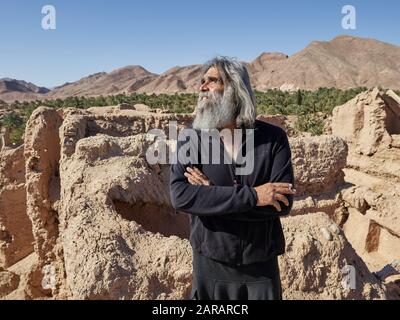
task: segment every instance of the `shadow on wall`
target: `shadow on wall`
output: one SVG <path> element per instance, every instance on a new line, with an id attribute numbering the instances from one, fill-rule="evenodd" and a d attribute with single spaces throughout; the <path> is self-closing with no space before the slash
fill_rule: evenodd
<path id="1" fill-rule="evenodd" d="M 175 235 L 180 238 L 188 239 L 190 230 L 189 225 L 189 215 L 176 213 L 172 207 L 164 207 L 150 203 L 131 204 L 117 200 L 113 200 L 113 202 L 115 209 L 125 220 L 134 221 L 141 225 L 145 230 L 154 233 L 159 233 L 167 237 Z"/>

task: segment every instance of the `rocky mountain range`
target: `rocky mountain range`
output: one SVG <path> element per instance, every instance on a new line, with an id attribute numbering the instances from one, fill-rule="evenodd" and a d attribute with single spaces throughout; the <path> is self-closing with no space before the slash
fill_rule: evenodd
<path id="1" fill-rule="evenodd" d="M 250 73 L 253 87 L 261 91 L 271 88 L 277 88 L 283 90 L 295 90 L 300 89 L 315 90 L 321 87 L 335 87 L 341 89 L 347 89 L 357 87 L 366 87 L 370 88 L 379 86 L 396 90 L 400 89 L 400 47 L 377 40 L 343 35 L 335 38 L 330 41 L 314 41 L 302 50 L 290 56 L 279 52 L 263 53 L 251 62 L 245 62 Z M 49 99 L 64 98 L 70 96 L 91 96 L 138 92 L 153 93 L 175 93 L 196 92 L 200 81 L 201 71 L 201 64 L 178 67 L 174 67 L 161 74 L 154 74 L 140 66 L 134 65 L 117 69 L 108 73 L 102 72 L 85 77 L 75 82 L 65 84 L 52 89 L 40 88 L 30 83 L 9 79 L 0 79 L 0 99 L 9 102 L 14 100 Z"/>
<path id="2" fill-rule="evenodd" d="M 29 100 L 34 99 L 40 96 L 44 95 L 50 91 L 49 89 L 42 87 L 37 86 L 32 83 L 20 80 L 17 80 L 9 78 L 0 78 L 0 99 L 5 101 L 24 100 Z"/>

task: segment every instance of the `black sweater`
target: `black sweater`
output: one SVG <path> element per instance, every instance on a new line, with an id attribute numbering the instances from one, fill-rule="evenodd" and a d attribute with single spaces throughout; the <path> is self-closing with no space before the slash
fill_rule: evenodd
<path id="1" fill-rule="evenodd" d="M 275 255 L 283 254 L 285 250 L 285 242 L 279 217 L 290 213 L 293 203 L 293 195 L 285 195 L 289 202 L 288 207 L 280 200 L 281 212 L 271 205 L 256 207 L 257 195 L 254 187 L 258 186 L 267 182 L 286 182 L 294 184 L 294 177 L 289 143 L 285 131 L 279 127 L 271 124 L 256 120 L 254 134 L 254 171 L 247 175 L 235 175 L 235 164 L 205 164 L 195 164 L 208 178 L 212 182 L 213 186 L 191 185 L 184 175 L 187 165 L 178 160 L 178 164 L 172 164 L 170 174 L 170 196 L 173 207 L 177 210 L 189 213 L 191 226 L 190 241 L 193 249 L 210 258 L 220 261 L 237 265 L 264 261 Z M 246 153 L 246 143 L 243 143 L 243 157 Z M 221 158 L 225 148 L 221 142 Z M 185 142 L 178 142 L 178 151 Z M 201 141 L 200 134 L 198 130 L 198 136 Z M 211 142 L 200 141 L 207 144 Z"/>

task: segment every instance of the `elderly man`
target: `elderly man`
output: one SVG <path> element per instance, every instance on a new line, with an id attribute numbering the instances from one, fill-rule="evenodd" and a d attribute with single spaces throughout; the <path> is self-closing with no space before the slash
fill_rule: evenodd
<path id="1" fill-rule="evenodd" d="M 279 216 L 288 215 L 291 209 L 295 192 L 291 153 L 286 132 L 279 127 L 256 119 L 255 99 L 252 90 L 248 73 L 245 66 L 233 59 L 222 57 L 217 57 L 205 64 L 200 89 L 193 129 L 198 133 L 204 130 L 233 131 L 241 128 L 245 133 L 252 129 L 253 135 L 243 134 L 244 142 L 221 138 L 219 142 L 224 154 L 230 157 L 232 163 L 184 163 L 179 161 L 171 166 L 170 187 L 171 202 L 175 209 L 190 214 L 190 241 L 193 251 L 193 281 L 191 299 L 205 300 L 222 299 L 282 299 L 280 276 L 277 257 L 285 252 L 285 241 Z M 252 172 L 242 175 L 237 173 L 238 160 L 246 155 L 250 152 L 253 163 Z M 248 147 L 248 136 L 252 138 L 252 148 Z M 178 143 L 178 151 L 183 145 Z"/>

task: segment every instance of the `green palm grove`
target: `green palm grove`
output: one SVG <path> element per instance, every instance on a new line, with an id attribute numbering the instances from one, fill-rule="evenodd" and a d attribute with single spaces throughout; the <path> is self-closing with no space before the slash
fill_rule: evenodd
<path id="1" fill-rule="evenodd" d="M 12 103 L 8 104 L 0 100 L 0 109 L 7 110 L 0 119 L 0 127 L 6 127 L 10 129 L 12 142 L 17 144 L 20 143 L 24 132 L 26 121 L 35 109 L 40 106 L 45 106 L 57 109 L 60 108 L 72 107 L 84 109 L 95 106 L 105 106 L 116 105 L 122 103 L 127 103 L 132 105 L 140 103 L 145 104 L 152 108 L 167 109 L 175 113 L 189 113 L 193 112 L 197 101 L 197 94 L 193 93 L 171 94 L 158 94 L 132 93 L 107 96 L 87 97 L 83 96 L 79 97 L 69 97 L 64 99 L 46 100 L 40 100 L 28 102 L 22 102 L 16 101 Z M 333 88 L 321 88 L 315 91 L 300 90 L 295 92 L 286 92 L 275 89 L 271 89 L 264 92 L 255 91 L 258 114 L 273 115 L 273 114 L 294 115 L 298 116 L 296 124 L 296 128 L 301 131 L 311 132 L 312 135 L 318 135 L 322 134 L 324 125 L 323 119 L 332 114 L 332 111 L 335 106 L 341 105 L 348 101 L 367 88 L 356 88 L 348 90 L 341 90 Z M 400 94 L 400 90 L 395 93 Z"/>

